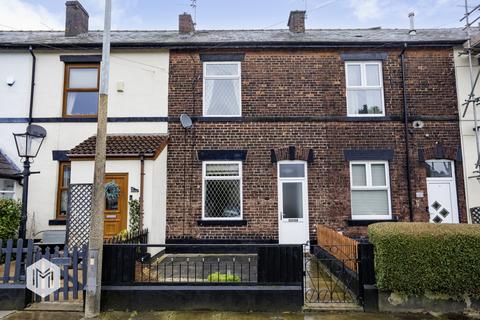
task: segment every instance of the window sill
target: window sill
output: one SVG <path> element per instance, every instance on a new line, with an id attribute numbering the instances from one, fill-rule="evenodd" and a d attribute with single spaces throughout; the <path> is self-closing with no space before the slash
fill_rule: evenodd
<path id="1" fill-rule="evenodd" d="M 207 226 L 205 227 L 212 226 L 246 226 L 247 224 L 247 220 L 197 220 L 198 227 L 199 226 Z"/>
<path id="2" fill-rule="evenodd" d="M 398 219 L 394 217 L 390 219 L 382 219 L 362 220 L 354 220 L 350 219 L 346 220 L 347 224 L 347 226 L 351 227 L 352 226 L 368 226 L 375 223 L 386 222 L 398 222 Z"/>
<path id="3" fill-rule="evenodd" d="M 66 224 L 66 220 L 64 219 L 51 219 L 53 220 L 49 220 L 48 224 L 50 225 L 48 226 L 65 226 Z"/>

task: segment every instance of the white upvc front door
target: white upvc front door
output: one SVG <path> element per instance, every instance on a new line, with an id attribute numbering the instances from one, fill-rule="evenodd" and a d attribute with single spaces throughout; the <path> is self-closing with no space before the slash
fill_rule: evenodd
<path id="1" fill-rule="evenodd" d="M 279 239 L 279 244 L 304 244 L 308 242 L 309 238 L 308 196 L 307 173 L 307 166 L 305 161 L 282 161 L 278 163 L 278 183 Z"/>
<path id="2" fill-rule="evenodd" d="M 435 223 L 459 223 L 456 186 L 454 168 L 454 162 L 449 160 L 426 160 L 427 170 L 427 183 L 428 209 L 430 216 L 430 222 Z"/>

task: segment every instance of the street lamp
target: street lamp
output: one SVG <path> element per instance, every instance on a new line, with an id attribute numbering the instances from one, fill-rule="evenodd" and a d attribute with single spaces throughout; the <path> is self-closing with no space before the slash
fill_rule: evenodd
<path id="1" fill-rule="evenodd" d="M 37 156 L 46 134 L 46 130 L 42 127 L 37 125 L 28 125 L 27 129 L 25 133 L 13 134 L 15 141 L 17 150 L 19 157 L 24 159 L 24 169 L 22 173 L 23 179 L 22 211 L 21 216 L 19 234 L 19 238 L 25 239 L 26 235 L 27 210 L 28 200 L 28 189 L 29 177 L 32 173 L 30 170 L 30 160 Z"/>

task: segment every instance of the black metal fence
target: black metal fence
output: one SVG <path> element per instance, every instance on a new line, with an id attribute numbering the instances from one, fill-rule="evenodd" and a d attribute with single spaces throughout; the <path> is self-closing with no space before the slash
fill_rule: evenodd
<path id="1" fill-rule="evenodd" d="M 338 303 L 364 304 L 365 297 L 364 286 L 375 284 L 373 245 L 368 243 L 347 244 L 333 244 L 318 246 L 310 246 L 310 253 L 305 254 L 304 264 L 305 276 L 305 304 Z M 337 252 L 347 252 L 356 252 L 355 256 L 351 256 L 335 254 Z"/>
<path id="2" fill-rule="evenodd" d="M 104 241 L 105 244 L 146 244 L 148 241 L 148 229 L 141 229 L 143 230 L 135 231 L 128 231 L 128 232 L 124 234 L 120 234 L 105 240 Z"/>
<path id="3" fill-rule="evenodd" d="M 303 245 L 192 245 L 166 244 L 156 245 L 104 244 L 104 250 L 102 282 L 107 285 L 176 284 L 236 285 L 281 284 L 294 284 L 301 285 L 303 281 Z M 203 251 L 216 253 L 201 254 L 197 252 Z M 149 255 L 145 260 L 144 251 Z"/>

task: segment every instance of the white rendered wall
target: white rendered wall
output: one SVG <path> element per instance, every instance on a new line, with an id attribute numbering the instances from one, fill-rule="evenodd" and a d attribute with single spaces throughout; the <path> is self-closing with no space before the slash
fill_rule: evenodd
<path id="1" fill-rule="evenodd" d="M 52 150 L 69 150 L 96 133 L 96 122 L 61 122 L 63 102 L 64 64 L 59 57 L 64 54 L 100 54 L 100 52 L 61 52 L 56 51 L 36 51 L 37 61 L 33 118 L 47 118 L 42 122 L 34 122 L 46 129 L 47 135 L 38 156 L 30 169 L 41 173 L 30 177 L 28 216 L 30 236 L 43 230 L 64 229 L 64 226 L 48 226 L 48 220 L 55 219 L 58 173 L 59 162 L 52 159 Z M 124 51 L 112 51 L 109 105 L 109 117 L 166 117 L 168 113 L 168 78 L 169 56 L 168 51 L 157 50 L 145 51 L 140 50 Z M 0 51 L 0 148 L 21 168 L 22 164 L 17 154 L 12 133 L 24 132 L 27 125 L 23 119 L 28 117 L 31 74 L 31 57 L 28 51 L 20 52 Z M 108 133 L 130 134 L 145 133 L 150 134 L 167 133 L 167 122 L 108 122 Z M 124 92 L 117 92 L 115 84 L 120 81 L 124 82 Z M 15 78 L 15 84 L 11 87 L 6 84 L 6 79 L 11 77 Z"/>
<path id="2" fill-rule="evenodd" d="M 477 152 L 474 132 L 473 109 L 471 104 L 465 117 L 462 117 L 465 108 L 463 105 L 471 90 L 471 86 L 468 59 L 466 55 L 459 55 L 460 50 L 455 50 L 454 54 L 456 74 L 458 103 L 459 107 L 460 125 L 462 144 L 462 151 L 466 193 L 467 203 L 467 209 L 470 223 L 470 208 L 480 206 L 480 182 L 474 178 L 468 178 L 479 174 L 474 172 L 477 159 Z M 473 58 L 474 68 L 474 78 L 479 70 L 478 60 Z M 480 98 L 480 82 L 476 87 L 475 96 Z M 478 115 L 480 119 L 480 107 L 477 107 Z"/>
<path id="3" fill-rule="evenodd" d="M 149 243 L 164 243 L 165 239 L 166 209 L 166 163 L 167 159 L 166 154 L 167 154 L 165 149 L 156 160 L 145 160 L 144 193 L 144 227 L 149 229 Z M 128 173 L 128 200 L 132 199 L 139 200 L 140 192 L 132 193 L 130 188 L 140 189 L 140 182 L 141 164 L 140 160 L 108 160 L 106 164 L 106 173 Z M 72 161 L 72 173 L 71 184 L 93 183 L 94 161 Z"/>

